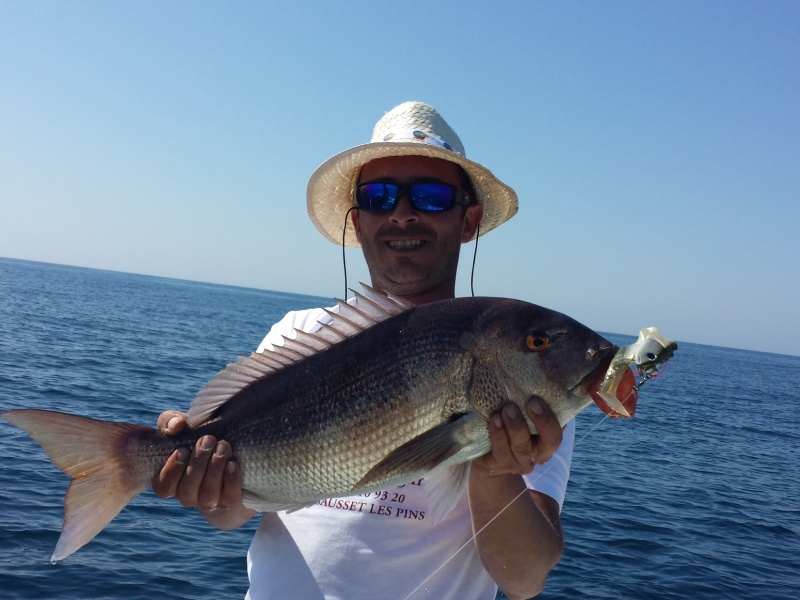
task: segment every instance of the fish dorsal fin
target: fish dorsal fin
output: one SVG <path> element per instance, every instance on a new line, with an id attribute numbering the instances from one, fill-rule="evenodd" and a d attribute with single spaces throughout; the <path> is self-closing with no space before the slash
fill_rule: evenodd
<path id="1" fill-rule="evenodd" d="M 410 303 L 398 297 L 382 293 L 362 283 L 363 294 L 354 291 L 356 303 L 352 305 L 338 299 L 335 309 L 325 309 L 329 322 L 324 315 L 319 321 L 320 329 L 311 333 L 294 330 L 294 338 L 283 336 L 283 345 L 240 357 L 221 371 L 198 392 L 187 414 L 187 421 L 190 427 L 195 427 L 210 419 L 219 408 L 232 397 L 256 381 L 327 349 L 370 328 L 374 325 L 413 307 Z"/>
<path id="2" fill-rule="evenodd" d="M 375 310 L 376 315 L 387 313 L 393 316 L 414 307 L 414 305 L 402 298 L 391 294 L 381 292 L 363 283 L 360 283 L 364 291 L 363 295 L 351 289 L 356 297 L 359 308 L 369 311 L 370 309 L 360 303 L 365 300 L 367 305 Z M 385 320 L 386 317 L 380 320 Z"/>

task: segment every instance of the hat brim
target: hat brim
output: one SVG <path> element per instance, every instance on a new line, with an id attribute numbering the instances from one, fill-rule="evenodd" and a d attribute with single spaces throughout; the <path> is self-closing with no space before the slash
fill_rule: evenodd
<path id="1" fill-rule="evenodd" d="M 311 176 L 307 189 L 307 209 L 311 220 L 320 232 L 333 243 L 341 244 L 344 230 L 344 246 L 359 247 L 351 219 L 346 218 L 348 210 L 354 206 L 354 189 L 361 167 L 372 160 L 387 157 L 412 155 L 443 159 L 461 166 L 470 178 L 474 186 L 478 203 L 483 207 L 483 217 L 480 227 L 480 235 L 484 235 L 512 217 L 518 211 L 518 199 L 514 190 L 499 180 L 488 169 L 458 153 L 422 142 L 373 142 L 354 147 L 335 155 L 320 166 Z"/>

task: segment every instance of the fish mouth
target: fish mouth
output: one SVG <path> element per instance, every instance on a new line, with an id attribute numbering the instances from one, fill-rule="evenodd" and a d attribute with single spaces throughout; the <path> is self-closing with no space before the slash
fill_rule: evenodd
<path id="1" fill-rule="evenodd" d="M 612 346 L 613 351 L 606 354 L 597 365 L 576 387 L 584 390 L 604 413 L 612 418 L 630 418 L 634 415 L 638 398 L 638 390 L 633 372 L 630 368 L 625 369 L 613 395 L 601 395 L 601 387 L 609 374 L 614 359 L 616 355 L 617 348 Z"/>

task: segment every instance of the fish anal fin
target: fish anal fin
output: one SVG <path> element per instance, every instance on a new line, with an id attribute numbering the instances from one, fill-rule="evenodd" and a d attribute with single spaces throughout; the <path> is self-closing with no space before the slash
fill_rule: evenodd
<path id="1" fill-rule="evenodd" d="M 376 465 L 354 486 L 353 491 L 378 485 L 385 481 L 397 479 L 407 475 L 412 478 L 422 473 L 427 473 L 435 469 L 443 463 L 463 450 L 471 443 L 467 431 L 474 418 L 471 414 L 463 414 L 453 420 L 436 427 L 416 437 L 395 449 Z"/>
<path id="2" fill-rule="evenodd" d="M 283 511 L 292 512 L 306 508 L 314 504 L 313 502 L 307 503 L 273 502 L 269 501 L 254 493 L 244 489 L 243 494 L 243 503 L 247 507 L 260 512 L 276 512 Z"/>

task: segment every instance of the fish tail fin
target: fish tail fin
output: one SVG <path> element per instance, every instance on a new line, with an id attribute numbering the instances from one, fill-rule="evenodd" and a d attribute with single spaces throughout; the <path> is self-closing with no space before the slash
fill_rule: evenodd
<path id="1" fill-rule="evenodd" d="M 135 497 L 150 486 L 153 474 L 142 459 L 137 460 L 135 453 L 128 450 L 135 439 L 151 435 L 156 430 L 141 426 L 103 421 L 56 412 L 37 410 L 13 410 L 2 413 L 0 417 L 28 433 L 47 453 L 53 463 L 72 478 L 65 500 L 65 513 L 62 531 L 51 560 L 55 562 L 65 558 L 89 542 Z"/>

